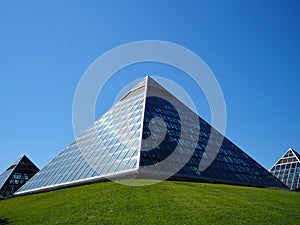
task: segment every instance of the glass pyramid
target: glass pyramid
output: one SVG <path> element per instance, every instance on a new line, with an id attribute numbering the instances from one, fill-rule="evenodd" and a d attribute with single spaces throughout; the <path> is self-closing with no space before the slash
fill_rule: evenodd
<path id="1" fill-rule="evenodd" d="M 39 170 L 24 154 L 19 160 L 14 163 L 0 175 L 0 195 L 4 196 L 5 197 L 10 196 L 29 180 L 32 176 L 36 174 Z"/>
<path id="2" fill-rule="evenodd" d="M 300 155 L 294 149 L 290 148 L 274 165 L 270 170 L 271 173 L 280 180 L 288 186 L 291 190 L 300 189 Z"/>
<path id="3" fill-rule="evenodd" d="M 193 180 L 256 186 L 284 188 L 286 186 L 226 138 L 219 138 L 221 135 L 207 123 L 151 78 L 147 76 L 142 80 L 117 102 L 101 117 L 70 144 L 19 190 L 16 194 L 23 194 L 82 184 L 113 178 L 146 178 L 163 179 L 171 176 L 175 179 Z M 200 161 L 211 156 L 210 152 L 205 150 L 208 145 L 215 145 L 221 148 L 212 164 L 204 172 L 198 169 Z M 213 139 L 208 142 L 211 133 Z"/>

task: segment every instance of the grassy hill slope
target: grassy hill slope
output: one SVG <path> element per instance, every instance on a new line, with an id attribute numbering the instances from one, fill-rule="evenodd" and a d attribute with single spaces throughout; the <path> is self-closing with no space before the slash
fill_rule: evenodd
<path id="1" fill-rule="evenodd" d="M 37 194 L 9 199 L 0 201 L 0 224 L 119 224 L 300 224 L 300 193 L 271 189 L 244 187 L 227 185 L 184 182 L 165 181 L 154 185 L 135 187 L 122 185 L 111 182 L 100 183 Z"/>

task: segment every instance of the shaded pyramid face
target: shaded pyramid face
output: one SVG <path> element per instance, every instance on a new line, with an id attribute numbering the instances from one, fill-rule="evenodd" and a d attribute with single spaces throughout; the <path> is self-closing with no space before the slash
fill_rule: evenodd
<path id="1" fill-rule="evenodd" d="M 150 77 L 146 77 L 117 102 L 102 116 L 96 121 L 60 153 L 37 174 L 19 190 L 17 194 L 21 194 L 47 190 L 86 183 L 106 179 L 133 178 L 131 177 L 143 178 L 166 179 L 170 177 L 178 179 L 207 181 L 257 186 L 285 188 L 283 184 L 241 150 L 219 133 Z M 199 171 L 199 164 L 207 161 L 214 161 L 205 171 Z M 220 150 L 215 159 L 207 146 L 214 146 Z"/>
<path id="2" fill-rule="evenodd" d="M 274 165 L 270 170 L 271 173 L 280 180 L 284 183 L 292 190 L 296 189 L 300 189 L 300 156 L 295 150 L 290 148 Z"/>
<path id="3" fill-rule="evenodd" d="M 10 196 L 29 180 L 32 177 L 40 170 L 24 155 L 18 160 L 14 163 L 0 175 L 0 195 L 4 196 L 5 197 Z"/>
<path id="4" fill-rule="evenodd" d="M 144 177 L 163 179 L 171 175 L 173 179 L 197 180 L 204 181 L 266 187 L 286 188 L 286 186 L 273 176 L 264 168 L 225 137 L 224 137 L 200 117 L 173 96 L 152 79 L 148 81 L 143 126 L 143 138 L 141 148 L 141 157 L 139 173 Z M 167 128 L 163 141 L 161 138 L 162 135 L 158 135 L 158 141 L 154 141 L 152 137 L 150 142 L 145 141 L 152 135 L 156 133 L 155 128 L 150 129 L 152 118 L 162 118 Z M 209 161 L 209 167 L 204 170 L 199 170 L 199 164 Z M 213 147 L 210 149 L 217 149 L 219 153 L 215 154 L 207 147 Z"/>

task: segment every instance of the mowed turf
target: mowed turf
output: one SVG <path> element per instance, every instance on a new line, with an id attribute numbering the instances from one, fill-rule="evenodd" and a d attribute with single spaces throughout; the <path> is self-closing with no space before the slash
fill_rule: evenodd
<path id="1" fill-rule="evenodd" d="M 300 193 L 273 189 L 234 186 L 228 185 L 185 182 L 164 181 L 154 185 L 133 187 L 110 182 L 100 183 L 36 194 L 8 199 L 0 201 L 0 224 L 119 224 L 294 224 L 300 224 Z"/>

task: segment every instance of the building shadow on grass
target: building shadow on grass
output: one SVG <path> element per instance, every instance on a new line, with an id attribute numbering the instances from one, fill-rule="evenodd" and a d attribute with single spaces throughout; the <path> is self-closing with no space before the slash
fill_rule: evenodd
<path id="1" fill-rule="evenodd" d="M 0 225 L 10 224 L 9 220 L 6 218 L 0 218 Z"/>

